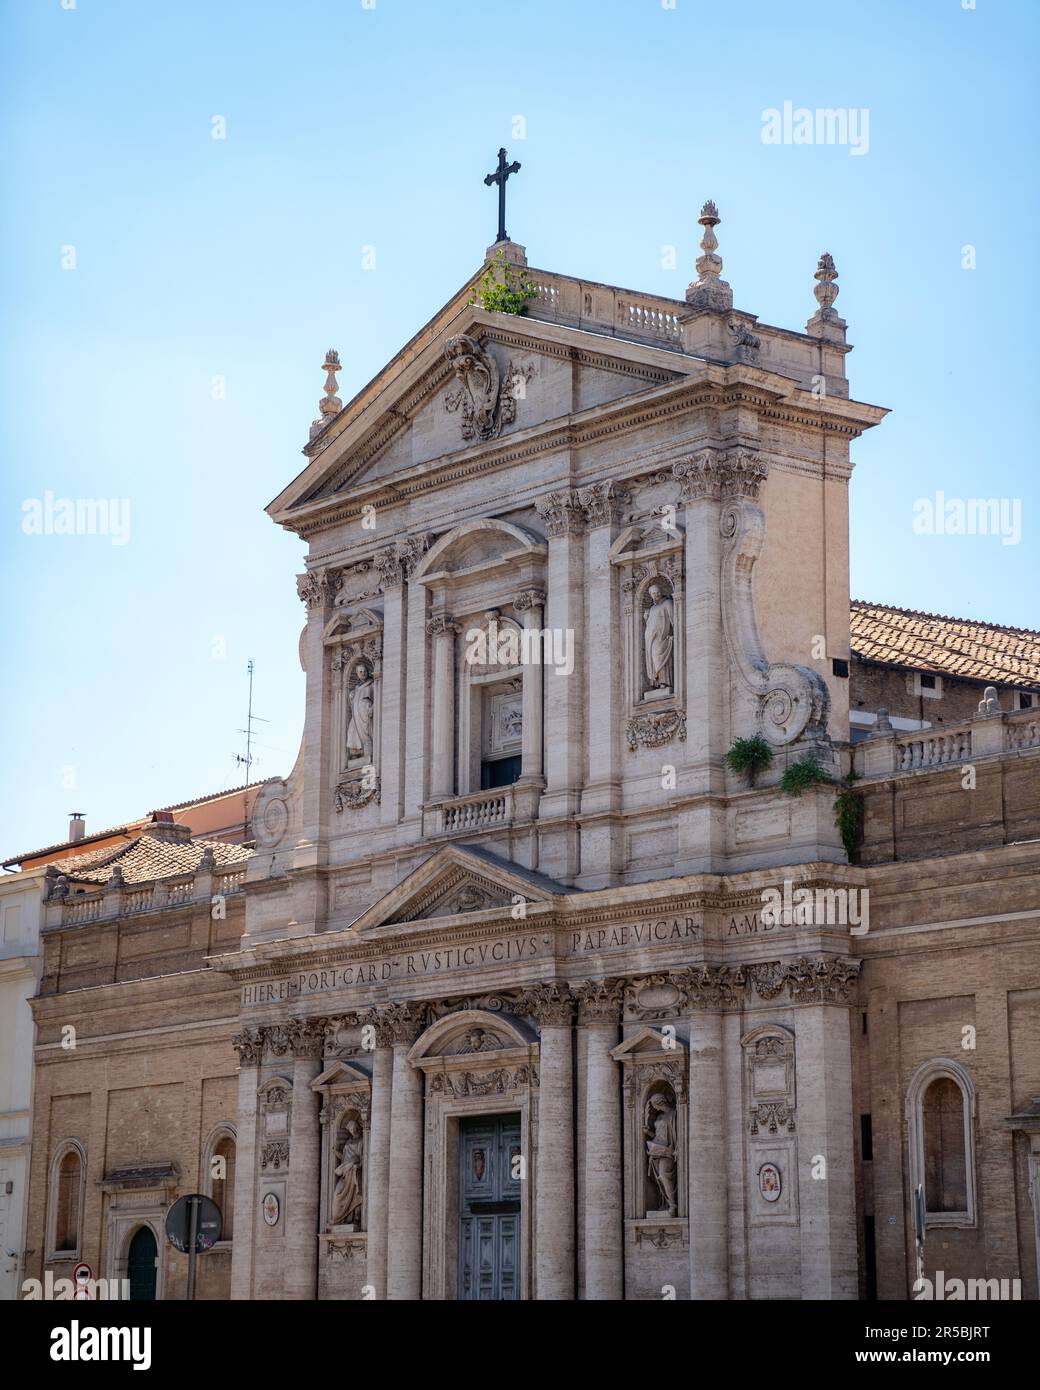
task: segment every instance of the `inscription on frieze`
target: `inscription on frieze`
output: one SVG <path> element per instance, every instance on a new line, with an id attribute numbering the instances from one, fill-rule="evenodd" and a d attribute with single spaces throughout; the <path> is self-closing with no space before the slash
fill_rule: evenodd
<path id="1" fill-rule="evenodd" d="M 288 1001 L 303 996 L 395 983 L 464 970 L 486 970 L 547 957 L 582 957 L 695 940 L 701 936 L 700 920 L 684 915 L 561 932 L 558 946 L 552 933 L 523 933 L 477 942 L 403 952 L 390 956 L 294 973 L 276 980 L 246 984 L 242 988 L 242 1006 Z"/>

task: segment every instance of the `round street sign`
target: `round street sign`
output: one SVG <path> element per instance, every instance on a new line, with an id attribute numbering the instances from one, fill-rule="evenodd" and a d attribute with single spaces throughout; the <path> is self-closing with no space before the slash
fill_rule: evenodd
<path id="1" fill-rule="evenodd" d="M 76 1300 L 90 1300 L 92 1296 L 88 1286 L 93 1277 L 93 1271 L 91 1266 L 84 1262 L 76 1265 L 73 1271 L 73 1279 L 76 1288 L 72 1297 Z"/>
<path id="2" fill-rule="evenodd" d="M 195 1251 L 208 1250 L 220 1239 L 222 1220 L 219 1208 L 209 1197 L 201 1194 L 190 1194 L 179 1198 L 168 1211 L 165 1222 L 166 1235 L 171 1244 L 180 1251 L 190 1253 L 189 1248 L 193 1203 L 198 1204 Z"/>

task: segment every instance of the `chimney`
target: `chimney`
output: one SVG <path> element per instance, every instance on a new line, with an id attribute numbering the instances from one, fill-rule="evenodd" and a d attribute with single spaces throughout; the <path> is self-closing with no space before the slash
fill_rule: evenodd
<path id="1" fill-rule="evenodd" d="M 73 843 L 82 840 L 85 834 L 85 813 L 77 812 L 71 812 L 70 817 L 68 840 Z"/>
<path id="2" fill-rule="evenodd" d="M 152 811 L 146 834 L 165 843 L 185 843 L 191 839 L 191 830 L 189 825 L 176 822 L 173 813 L 169 811 Z"/>

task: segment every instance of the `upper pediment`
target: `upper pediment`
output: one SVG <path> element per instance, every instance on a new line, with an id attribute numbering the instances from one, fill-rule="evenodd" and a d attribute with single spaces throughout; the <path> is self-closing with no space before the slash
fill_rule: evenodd
<path id="1" fill-rule="evenodd" d="M 267 509 L 276 519 L 292 525 L 296 515 L 311 514 L 329 499 L 388 489 L 433 462 L 491 446 L 615 402 L 658 390 L 690 374 L 696 363 L 662 347 L 611 338 L 531 317 L 493 313 L 455 300 L 331 421 L 305 449 L 312 462 Z"/>
<path id="2" fill-rule="evenodd" d="M 353 930 L 362 932 L 379 927 L 514 907 L 518 904 L 551 903 L 556 895 L 573 891 L 543 876 L 507 862 L 481 847 L 450 845 L 442 848 L 411 872 L 393 889 L 368 909 L 353 925 Z"/>

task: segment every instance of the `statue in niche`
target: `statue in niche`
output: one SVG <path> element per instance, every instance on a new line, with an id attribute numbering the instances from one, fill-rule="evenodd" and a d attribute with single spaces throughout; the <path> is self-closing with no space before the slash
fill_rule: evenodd
<path id="1" fill-rule="evenodd" d="M 362 1177 L 363 1135 L 357 1119 L 349 1119 L 344 1128 L 344 1140 L 334 1174 L 337 1180 L 333 1195 L 331 1219 L 331 1225 L 360 1224 L 362 1201 Z"/>
<path id="2" fill-rule="evenodd" d="M 374 685 L 371 668 L 362 661 L 354 668 L 352 689 L 349 687 L 350 716 L 346 737 L 346 748 L 348 761 L 359 759 L 371 764 L 373 747 Z"/>
<path id="3" fill-rule="evenodd" d="M 644 1131 L 648 1161 L 648 1174 L 652 1178 L 660 1196 L 661 1206 L 658 1212 L 648 1212 L 647 1215 L 677 1216 L 676 1112 L 668 1094 L 659 1090 L 648 1097 L 644 1112 Z"/>
<path id="4" fill-rule="evenodd" d="M 647 592 L 651 603 L 644 615 L 644 663 L 649 695 L 671 693 L 674 638 L 674 607 L 672 599 L 661 583 L 655 581 L 650 583 Z"/>

